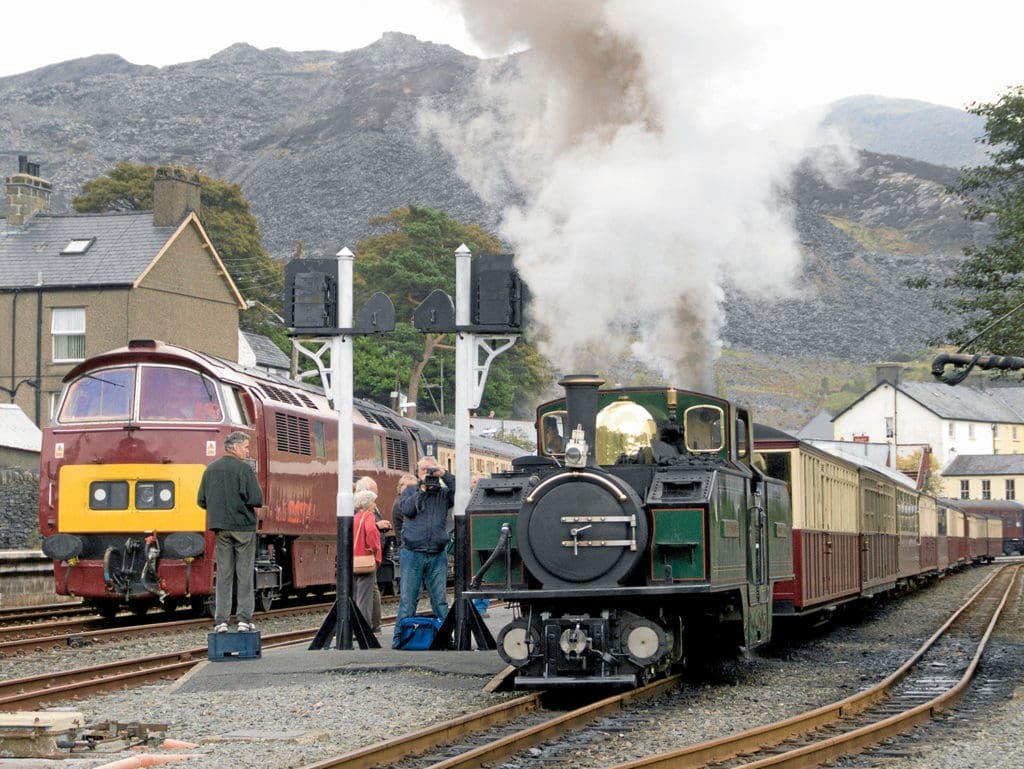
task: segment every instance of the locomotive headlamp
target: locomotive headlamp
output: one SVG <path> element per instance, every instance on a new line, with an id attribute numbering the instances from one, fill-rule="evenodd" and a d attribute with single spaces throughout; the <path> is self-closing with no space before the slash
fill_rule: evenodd
<path id="1" fill-rule="evenodd" d="M 174 507 L 174 483 L 167 481 L 138 481 L 135 487 L 135 508 L 140 509 L 170 509 Z"/>
<path id="2" fill-rule="evenodd" d="M 664 655 L 668 647 L 667 641 L 664 631 L 654 623 L 642 621 L 626 628 L 625 634 L 625 645 L 630 659 L 638 664 L 645 665 L 652 663 Z"/>
<path id="3" fill-rule="evenodd" d="M 95 481 L 90 484 L 89 495 L 89 509 L 98 510 L 128 509 L 128 483 L 123 481 Z"/>
<path id="4" fill-rule="evenodd" d="M 531 630 L 525 621 L 517 620 L 506 626 L 501 632 L 497 640 L 497 650 L 504 661 L 513 666 L 520 667 L 529 663 L 532 651 L 539 648 L 539 638 L 536 632 Z"/>
<path id="5" fill-rule="evenodd" d="M 576 468 L 584 467 L 586 463 L 588 451 L 588 446 L 582 426 L 577 426 L 572 432 L 570 440 L 565 449 L 564 460 L 566 466 Z"/>

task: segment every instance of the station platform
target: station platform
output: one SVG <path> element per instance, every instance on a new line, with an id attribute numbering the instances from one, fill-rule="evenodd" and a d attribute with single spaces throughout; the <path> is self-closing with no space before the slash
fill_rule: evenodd
<path id="1" fill-rule="evenodd" d="M 263 649 L 259 658 L 236 658 L 200 662 L 171 686 L 172 690 L 191 693 L 238 690 L 273 685 L 274 679 L 294 683 L 306 676 L 318 676 L 331 671 L 388 670 L 417 669 L 478 679 L 481 689 L 493 680 L 496 687 L 507 666 L 495 650 L 449 651 L 412 651 L 392 649 L 393 626 L 384 625 L 379 635 L 380 649 L 361 649 L 353 638 L 353 649 L 342 650 L 333 647 L 317 650 L 308 650 L 308 644 Z M 512 610 L 493 606 L 484 620 L 494 637 L 512 618 Z"/>

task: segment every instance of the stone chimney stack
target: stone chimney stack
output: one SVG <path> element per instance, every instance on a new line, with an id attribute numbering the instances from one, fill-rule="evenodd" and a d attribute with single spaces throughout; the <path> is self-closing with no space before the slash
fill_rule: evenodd
<path id="1" fill-rule="evenodd" d="M 894 386 L 898 386 L 900 382 L 900 376 L 902 367 L 897 363 L 881 363 L 876 365 L 876 385 L 884 383 L 888 383 Z"/>
<path id="2" fill-rule="evenodd" d="M 188 211 L 194 211 L 198 216 L 200 212 L 200 196 L 201 188 L 197 176 L 181 168 L 166 166 L 157 169 L 154 180 L 153 201 L 153 224 L 157 227 L 176 226 Z"/>
<path id="3" fill-rule="evenodd" d="M 7 208 L 7 221 L 10 226 L 22 226 L 40 211 L 46 213 L 50 211 L 52 188 L 51 183 L 39 177 L 39 164 L 29 162 L 27 155 L 19 155 L 19 172 L 6 178 Z"/>

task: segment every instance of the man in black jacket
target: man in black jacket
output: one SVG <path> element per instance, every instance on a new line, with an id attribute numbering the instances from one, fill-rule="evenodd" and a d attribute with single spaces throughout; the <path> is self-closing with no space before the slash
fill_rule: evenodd
<path id="1" fill-rule="evenodd" d="M 263 496 L 254 470 L 249 462 L 250 438 L 244 432 L 236 431 L 229 434 L 224 441 L 225 455 L 212 463 L 205 469 L 200 483 L 197 501 L 199 506 L 207 510 L 207 526 L 216 533 L 216 585 L 215 632 L 226 632 L 231 612 L 234 583 L 237 580 L 237 604 L 238 632 L 250 632 L 256 629 L 251 619 L 255 606 L 254 583 L 254 566 L 257 543 L 257 508 L 263 506 Z"/>
<path id="2" fill-rule="evenodd" d="M 422 584 L 426 582 L 434 615 L 442 621 L 447 614 L 446 588 L 449 535 L 447 529 L 448 512 L 454 504 L 455 478 L 451 473 L 443 471 L 432 457 L 424 457 L 418 462 L 417 473 L 420 483 L 408 486 L 399 498 L 399 508 L 402 514 L 402 542 L 400 552 L 401 579 L 400 584 L 400 601 L 396 619 L 396 628 L 403 619 L 415 615 Z"/>

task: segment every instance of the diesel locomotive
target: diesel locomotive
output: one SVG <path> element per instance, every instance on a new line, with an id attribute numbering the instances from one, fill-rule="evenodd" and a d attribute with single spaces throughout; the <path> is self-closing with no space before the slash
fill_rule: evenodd
<path id="1" fill-rule="evenodd" d="M 753 648 L 770 640 L 775 622 L 821 616 L 858 600 L 892 594 L 973 562 L 989 561 L 1002 550 L 998 522 L 922 492 L 906 476 L 826 443 L 816 444 L 752 423 L 749 411 L 717 397 L 671 388 L 601 388 L 601 380 L 590 375 L 564 378 L 565 397 L 541 405 L 537 410 L 538 455 L 514 460 L 512 471 L 479 481 L 467 507 L 470 562 L 465 597 L 503 599 L 514 605 L 514 618 L 497 635 L 497 652 L 515 669 L 516 688 L 631 687 L 694 660 L 707 661 L 710 650 Z"/>
<path id="2" fill-rule="evenodd" d="M 766 476 L 753 462 L 753 427 L 749 412 L 717 397 L 670 388 L 600 389 L 601 379 L 586 375 L 563 378 L 565 397 L 538 408 L 539 455 L 515 460 L 513 471 L 479 481 L 467 509 L 472 578 L 465 596 L 501 598 L 518 606 L 518 617 L 501 630 L 496 642 L 500 656 L 517 669 L 515 683 L 518 688 L 549 688 L 554 685 L 632 687 L 722 643 L 755 648 L 772 634 L 772 596 L 775 584 L 792 579 L 792 515 L 785 483 Z"/>
<path id="3" fill-rule="evenodd" d="M 122 348 L 91 358 L 70 371 L 52 424 L 43 431 L 38 512 L 43 552 L 54 561 L 55 593 L 78 596 L 107 616 L 125 607 L 141 614 L 157 604 L 167 610 L 186 603 L 203 612 L 213 594 L 215 578 L 214 538 L 195 499 L 204 467 L 222 454 L 223 439 L 235 429 L 250 434 L 252 458 L 266 502 L 259 515 L 259 539 L 255 581 L 258 605 L 265 610 L 282 595 L 326 592 L 336 585 L 338 429 L 336 415 L 319 389 L 242 367 L 236 363 L 157 341 L 137 340 Z M 410 426 L 387 408 L 361 399 L 354 407 L 354 476 L 372 476 L 379 486 L 379 509 L 390 512 L 398 476 L 415 468 L 420 446 Z M 377 578 L 390 581 L 398 571 L 386 562 Z"/>

